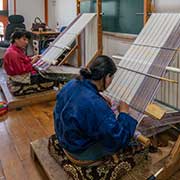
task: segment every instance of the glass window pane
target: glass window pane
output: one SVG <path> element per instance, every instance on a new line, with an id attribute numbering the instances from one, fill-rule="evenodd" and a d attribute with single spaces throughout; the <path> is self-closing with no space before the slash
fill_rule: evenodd
<path id="1" fill-rule="evenodd" d="M 0 10 L 3 10 L 3 0 L 0 0 Z"/>

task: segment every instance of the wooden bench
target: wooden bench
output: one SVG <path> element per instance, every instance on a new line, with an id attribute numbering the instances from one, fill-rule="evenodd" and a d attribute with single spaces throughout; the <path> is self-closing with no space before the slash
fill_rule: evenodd
<path id="1" fill-rule="evenodd" d="M 31 151 L 31 155 L 35 162 L 38 163 L 46 176 L 47 177 L 51 180 L 60 180 L 58 179 L 67 180 L 72 180 L 72 178 L 67 175 L 61 167 L 61 166 L 57 164 L 55 160 L 51 157 L 48 151 L 48 138 L 43 138 L 38 140 L 34 141 L 30 144 Z M 166 147 L 162 147 L 158 153 L 149 154 L 149 160 L 145 161 L 145 162 L 136 166 L 126 175 L 122 177 L 122 180 L 129 180 L 129 176 L 135 177 L 140 180 L 144 180 L 152 174 L 156 172 L 161 168 L 162 168 L 169 157 L 174 148 L 174 146 L 176 146 L 177 142 L 174 144 L 175 143 L 171 143 Z M 159 175 L 158 178 L 160 180 L 166 180 L 164 179 L 172 180 L 179 179 L 180 175 L 179 177 L 180 172 L 179 172 L 173 176 L 172 176 L 179 168 L 179 142 L 178 144 L 178 148 L 177 146 L 175 152 L 177 152 L 177 156 L 175 156 L 177 161 L 172 161 L 172 165 Z"/>
<path id="2" fill-rule="evenodd" d="M 3 96 L 4 98 L 4 102 L 5 100 L 8 104 L 9 110 L 23 107 L 24 106 L 46 102 L 55 100 L 56 96 L 56 91 L 54 90 L 49 90 L 42 92 L 32 94 L 28 95 L 20 96 L 13 96 L 9 90 L 9 89 L 6 82 L 4 81 L 0 81 L 0 82 L 1 100 Z"/>
<path id="3" fill-rule="evenodd" d="M 38 163 L 47 177 L 51 180 L 72 180 L 72 178 L 68 176 L 65 172 L 61 167 L 61 166 L 57 164 L 55 160 L 51 157 L 48 151 L 48 138 L 44 138 L 34 141 L 30 144 L 31 154 L 32 157 L 35 162 Z"/>

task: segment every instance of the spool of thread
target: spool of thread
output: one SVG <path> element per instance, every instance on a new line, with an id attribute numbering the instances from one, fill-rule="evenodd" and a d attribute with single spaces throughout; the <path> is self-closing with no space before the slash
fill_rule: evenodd
<path id="1" fill-rule="evenodd" d="M 117 154 L 113 154 L 115 155 L 112 155 L 114 162 L 117 163 L 119 162 L 119 158 L 118 158 Z"/>
<path id="2" fill-rule="evenodd" d="M 151 142 L 150 139 L 141 134 L 139 131 L 135 131 L 134 138 L 141 143 L 146 147 L 150 145 Z"/>

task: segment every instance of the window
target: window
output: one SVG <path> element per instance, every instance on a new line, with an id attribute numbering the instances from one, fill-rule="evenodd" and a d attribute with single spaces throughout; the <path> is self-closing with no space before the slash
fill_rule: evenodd
<path id="1" fill-rule="evenodd" d="M 143 15 L 136 15 L 139 13 L 143 13 L 144 1 L 142 0 L 102 0 L 102 10 L 103 14 L 102 18 L 103 30 L 105 31 L 116 32 L 134 34 L 138 34 L 141 30 L 143 26 Z M 96 0 L 89 0 L 82 3 L 81 4 L 81 12 L 95 12 L 96 2 Z"/>

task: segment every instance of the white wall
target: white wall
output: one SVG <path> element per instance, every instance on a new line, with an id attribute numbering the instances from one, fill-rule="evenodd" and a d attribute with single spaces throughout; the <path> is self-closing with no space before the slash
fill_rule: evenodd
<path id="1" fill-rule="evenodd" d="M 103 35 L 103 54 L 107 55 L 111 57 L 113 56 L 111 55 L 115 55 L 124 56 L 126 52 L 129 48 L 133 42 L 135 38 L 135 36 L 129 37 L 130 36 L 121 35 L 121 37 L 118 37 L 118 35 L 114 36 L 111 35 L 111 33 L 106 33 L 104 34 Z M 115 59 L 116 64 L 117 64 L 119 60 L 117 60 Z"/>
<path id="2" fill-rule="evenodd" d="M 56 15 L 55 11 L 56 7 L 56 0 L 48 0 L 48 25 L 51 29 L 55 29 L 56 27 L 56 18 L 55 13 Z"/>
<path id="3" fill-rule="evenodd" d="M 16 14 L 19 14 L 24 16 L 25 20 L 25 22 L 27 29 L 30 29 L 33 21 L 36 16 L 40 17 L 42 20 L 43 22 L 44 20 L 44 0 L 16 0 Z M 9 15 L 14 14 L 14 5 L 12 0 L 9 0 Z"/>
<path id="4" fill-rule="evenodd" d="M 67 26 L 76 16 L 76 0 L 56 0 L 55 13 L 56 23 L 58 22 L 60 27 L 65 26 Z"/>
<path id="5" fill-rule="evenodd" d="M 180 13 L 180 0 L 154 0 L 155 5 L 155 9 L 159 12 L 176 12 Z"/>

